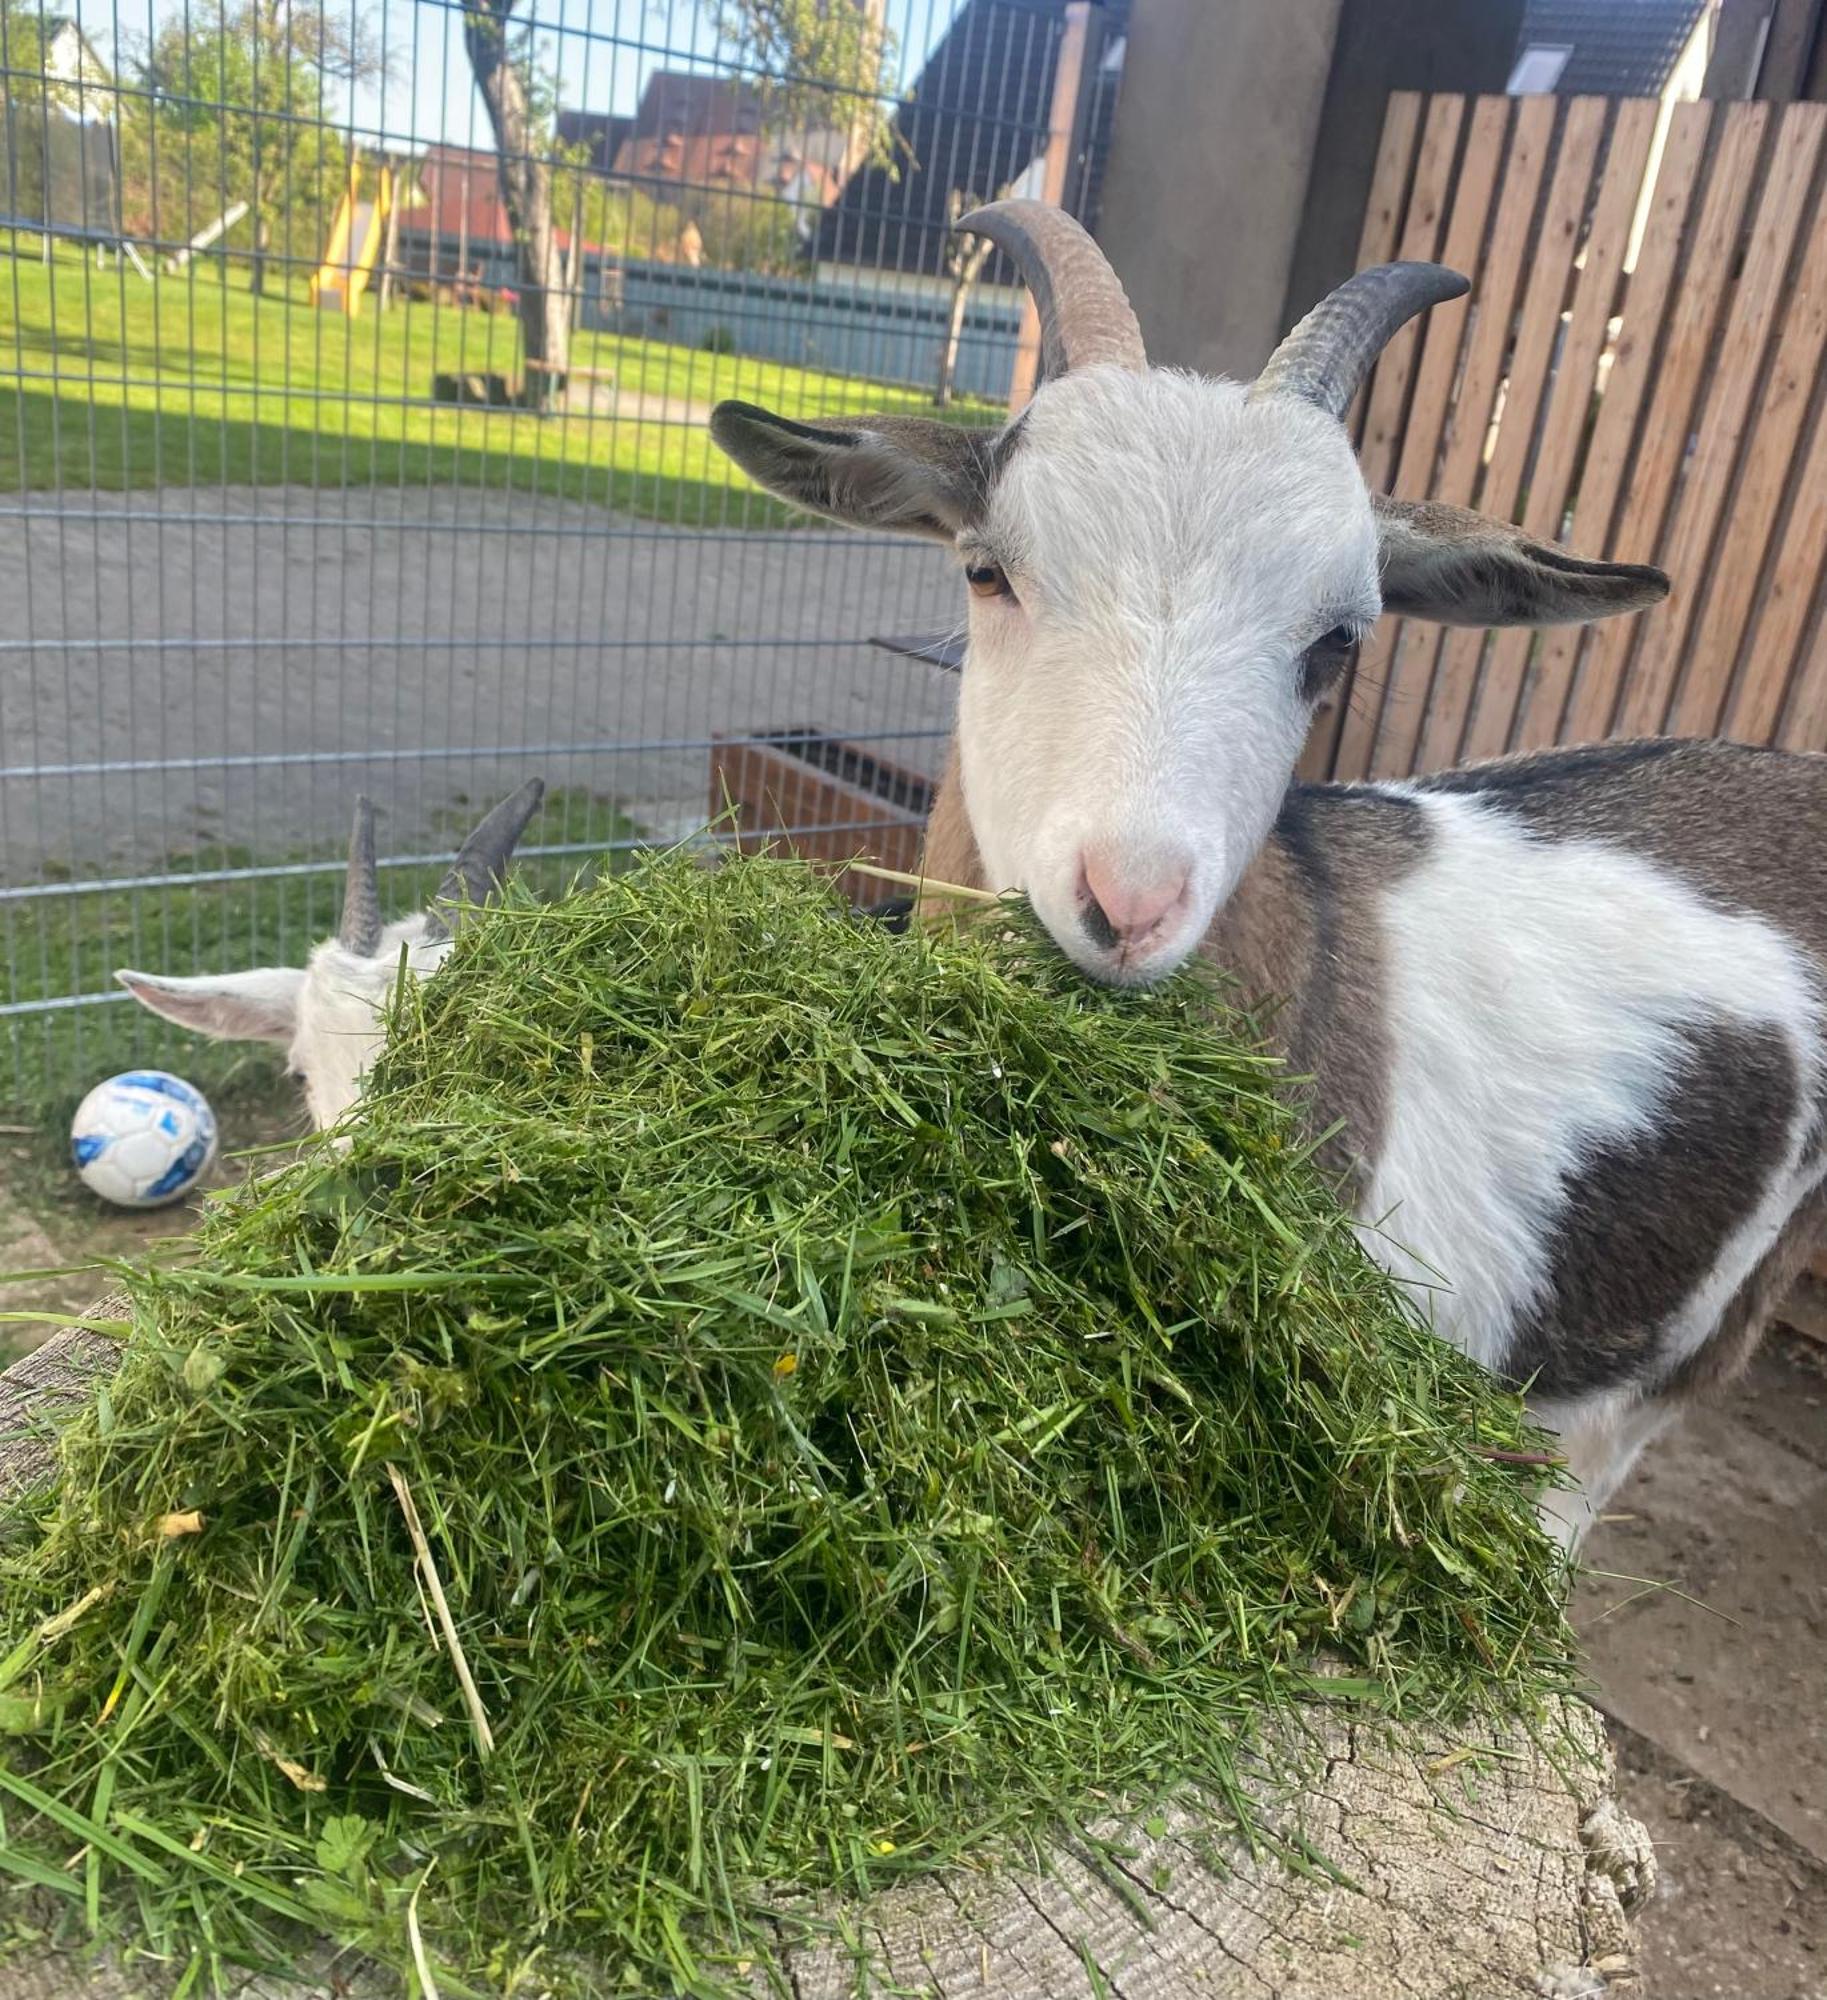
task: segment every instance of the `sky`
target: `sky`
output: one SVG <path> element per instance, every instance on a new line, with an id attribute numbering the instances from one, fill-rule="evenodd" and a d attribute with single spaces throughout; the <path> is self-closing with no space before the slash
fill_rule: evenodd
<path id="1" fill-rule="evenodd" d="M 557 69 L 560 104 L 569 108 L 630 114 L 650 73 L 662 67 L 691 67 L 709 75 L 721 69 L 713 27 L 717 0 L 522 0 L 518 12 L 538 23 L 542 64 Z M 367 0 L 362 9 L 390 61 L 386 85 L 358 85 L 325 105 L 325 115 L 339 126 L 353 124 L 363 141 L 401 150 L 439 140 L 461 145 L 490 143 L 485 113 L 475 92 L 463 46 L 461 0 Z M 201 29 L 240 0 L 41 0 L 46 12 L 74 13 L 102 59 L 118 67 L 117 50 L 142 45 L 167 21 L 187 16 Z M 887 21 L 900 49 L 897 70 L 903 85 L 915 77 L 961 0 L 887 0 Z M 325 0 L 334 14 L 350 0 Z"/>
<path id="2" fill-rule="evenodd" d="M 689 66 L 710 74 L 721 68 L 712 21 L 718 8 L 701 0 L 536 0 L 536 19 L 556 31 L 541 37 L 543 60 L 557 63 L 560 103 L 568 108 L 629 114 L 634 110 L 648 76 L 656 69 Z M 393 131 L 398 120 L 414 139 L 488 143 L 486 118 L 468 73 L 459 0 L 387 0 L 379 19 L 406 59 L 407 72 L 375 109 Z M 886 18 L 899 48 L 898 75 L 911 82 L 955 13 L 960 0 L 887 0 Z"/>

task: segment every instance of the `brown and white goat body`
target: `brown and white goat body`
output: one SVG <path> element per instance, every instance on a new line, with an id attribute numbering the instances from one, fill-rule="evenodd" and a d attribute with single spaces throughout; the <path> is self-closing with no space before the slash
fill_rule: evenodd
<path id="1" fill-rule="evenodd" d="M 1291 1067 L 1311 1077 L 1366 1239 L 1444 1337 L 1529 1391 L 1581 1483 L 1554 1511 L 1573 1539 L 1678 1404 L 1740 1365 L 1824 1218 L 1827 761 L 1713 743 L 1619 742 L 1474 767 L 1415 782 L 1305 787 L 1292 778 L 1315 704 L 1380 609 L 1464 624 L 1551 624 L 1638 610 L 1667 591 L 1657 570 L 1584 561 L 1464 511 L 1370 496 L 1340 418 L 1395 328 L 1465 284 L 1434 266 L 1391 265 L 1350 280 L 1294 331 L 1253 386 L 1149 369 L 1123 292 L 1091 240 L 1057 210 L 1011 201 L 966 218 L 1019 264 L 1042 312 L 1044 383 L 1020 418 L 995 435 L 900 418 L 807 427 L 737 403 L 715 412 L 713 435 L 762 484 L 817 513 L 939 537 L 956 549 L 972 594 L 955 744 L 927 836 L 928 877 L 1025 894 L 1061 948 L 1096 979 L 1144 985 L 1203 950 L 1233 970 L 1250 996 L 1274 1002 Z"/>

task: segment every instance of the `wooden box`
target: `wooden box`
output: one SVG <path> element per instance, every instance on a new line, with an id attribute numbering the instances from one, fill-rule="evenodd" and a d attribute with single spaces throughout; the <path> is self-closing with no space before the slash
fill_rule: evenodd
<path id="1" fill-rule="evenodd" d="M 827 863 L 860 859 L 907 873 L 916 870 L 932 788 L 929 780 L 817 728 L 793 726 L 740 737 L 713 738 L 708 799 L 713 820 L 726 828 L 733 822 L 738 847 L 747 854 L 774 847 Z M 845 869 L 836 876 L 838 890 L 858 907 L 871 908 L 895 897 L 895 885 Z"/>

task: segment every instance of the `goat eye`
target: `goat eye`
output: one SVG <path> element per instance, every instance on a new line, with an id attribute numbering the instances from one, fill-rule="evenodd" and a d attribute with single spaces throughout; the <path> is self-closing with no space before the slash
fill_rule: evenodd
<path id="1" fill-rule="evenodd" d="M 1348 656 L 1363 635 L 1357 626 L 1341 623 L 1326 632 L 1306 649 L 1300 664 L 1300 686 L 1302 698 L 1309 702 L 1316 702 L 1341 676 Z"/>
<path id="2" fill-rule="evenodd" d="M 307 1075 L 302 1069 L 292 1068 L 288 1073 L 290 1082 L 301 1089 L 306 1085 L 308 1080 Z"/>
<path id="3" fill-rule="evenodd" d="M 1006 574 L 1000 565 L 992 563 L 970 565 L 965 571 L 967 583 L 972 593 L 986 599 L 1012 595 Z"/>

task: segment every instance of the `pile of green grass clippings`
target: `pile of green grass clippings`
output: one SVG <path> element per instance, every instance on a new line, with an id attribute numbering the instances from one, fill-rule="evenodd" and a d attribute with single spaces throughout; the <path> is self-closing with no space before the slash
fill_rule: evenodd
<path id="1" fill-rule="evenodd" d="M 1345 1663 L 1324 1691 L 1416 1715 L 1527 1705 L 1568 1673 L 1557 1560 L 1532 1523 L 1533 1473 L 1489 1456 L 1532 1446 L 1517 1402 L 1406 1319 L 1329 1196 L 1273 1064 L 1199 974 L 1145 998 L 1086 987 L 1019 912 L 905 940 L 849 918 L 795 865 L 663 860 L 550 907 L 515 901 L 468 926 L 447 969 L 399 998 L 395 1034 L 346 1151 L 326 1144 L 209 1217 L 193 1265 L 136 1275 L 121 1373 L 67 1433 L 58 1481 L 0 1519 L 0 1862 L 24 1908 L 208 1982 L 228 1961 L 283 1967 L 323 1937 L 363 1949 L 435 1992 L 728 1990 L 773 1964 L 769 1913 L 827 1890 L 861 1895 L 957 1858 L 1031 1857 L 1060 1826 L 1195 1785 L 1231 1797 L 1250 1730 Z"/>

